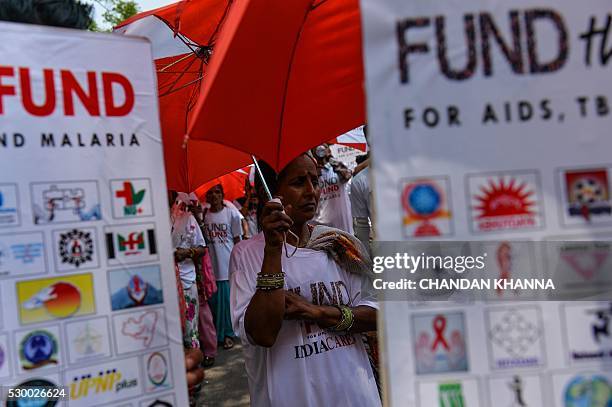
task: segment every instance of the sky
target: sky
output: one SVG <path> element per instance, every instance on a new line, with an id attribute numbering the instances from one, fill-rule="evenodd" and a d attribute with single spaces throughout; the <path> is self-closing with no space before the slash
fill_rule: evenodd
<path id="1" fill-rule="evenodd" d="M 173 3 L 178 2 L 178 0 L 136 0 L 139 6 L 141 11 L 145 11 L 153 9 Z M 85 3 L 93 4 L 95 8 L 94 16 L 95 20 L 99 27 L 104 28 L 111 28 L 103 22 L 102 18 L 102 14 L 105 10 L 100 4 L 100 3 L 94 0 L 84 0 Z M 100 1 L 104 4 L 103 0 Z"/>

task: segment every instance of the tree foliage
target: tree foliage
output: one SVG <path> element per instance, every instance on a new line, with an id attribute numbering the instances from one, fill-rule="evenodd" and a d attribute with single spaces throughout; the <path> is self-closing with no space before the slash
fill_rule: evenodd
<path id="1" fill-rule="evenodd" d="M 136 1 L 132 0 L 96 0 L 105 10 L 102 15 L 103 21 L 109 25 L 109 31 L 118 24 L 136 14 L 140 11 L 139 7 Z M 94 22 L 90 27 L 91 30 L 96 31 L 104 31 Z"/>

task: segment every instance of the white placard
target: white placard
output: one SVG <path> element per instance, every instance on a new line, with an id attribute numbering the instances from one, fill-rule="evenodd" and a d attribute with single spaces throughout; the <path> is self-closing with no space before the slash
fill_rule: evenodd
<path id="1" fill-rule="evenodd" d="M 420 239 L 435 240 L 482 241 L 489 252 L 487 274 L 544 277 L 556 271 L 564 288 L 592 290 L 610 282 L 608 264 L 609 244 L 592 244 L 596 240 L 609 240 L 612 223 L 610 128 L 612 117 L 610 4 L 604 0 L 571 1 L 567 0 L 468 1 L 409 2 L 400 0 L 361 0 L 370 143 L 372 149 L 377 238 L 388 241 Z M 494 303 L 501 294 L 493 292 L 480 304 L 409 304 L 405 302 L 382 302 L 383 354 L 387 403 L 392 406 L 492 405 L 507 399 L 506 405 L 591 405 L 593 395 L 580 394 L 580 388 L 591 386 L 609 394 L 610 375 L 601 374 L 610 349 L 607 328 L 611 314 L 609 304 L 591 303 L 578 306 L 550 302 L 532 302 L 513 309 L 511 302 Z M 424 342 L 444 338 L 449 345 L 432 353 L 419 347 L 418 337 Z M 538 240 L 583 241 L 575 244 L 535 245 Z M 456 363 L 465 346 L 467 368 Z M 509 292 L 502 297 L 522 299 L 521 291 Z M 510 367 L 517 375 L 497 377 Z M 452 333 L 467 339 L 452 344 Z M 486 380 L 469 382 L 469 374 Z M 465 315 L 465 323 L 460 326 L 458 314 Z"/>
<path id="2" fill-rule="evenodd" d="M 177 405 L 188 405 L 180 321 L 170 235 L 170 224 L 158 113 L 155 75 L 149 42 L 141 39 L 47 27 L 1 23 L 0 28 L 0 54 L 4 55 L 0 70 L 0 290 L 2 295 L 0 345 L 0 383 L 9 385 L 27 382 L 29 377 L 52 377 L 51 382 L 70 387 L 69 405 L 137 405 L 151 398 L 150 392 L 163 389 Z M 149 338 L 144 330 L 136 340 L 135 325 L 161 335 Z M 164 363 L 173 368 L 166 380 Z M 146 361 L 157 351 L 147 369 Z M 164 345 L 162 351 L 149 348 Z"/>

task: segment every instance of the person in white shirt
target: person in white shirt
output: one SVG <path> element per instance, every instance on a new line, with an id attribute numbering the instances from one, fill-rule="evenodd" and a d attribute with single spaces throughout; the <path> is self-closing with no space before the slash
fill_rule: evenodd
<path id="1" fill-rule="evenodd" d="M 171 209 L 171 234 L 175 260 L 178 267 L 186 304 L 186 324 L 183 341 L 186 348 L 200 348 L 198 328 L 198 315 L 199 307 L 196 280 L 197 269 L 196 265 L 204 254 L 206 243 L 195 217 L 188 211 L 189 199 L 187 193 L 179 192 L 174 200 Z"/>
<path id="2" fill-rule="evenodd" d="M 214 271 L 217 282 L 217 291 L 209 300 L 217 333 L 217 341 L 223 344 L 224 349 L 229 349 L 233 347 L 235 334 L 232 328 L 229 304 L 230 299 L 229 272 L 229 263 L 230 255 L 235 243 L 239 242 L 242 236 L 241 217 L 239 212 L 231 203 L 223 199 L 223 189 L 221 185 L 216 185 L 206 192 L 206 200 L 211 206 L 205 210 L 203 221 L 204 234 L 207 241 Z"/>
<path id="3" fill-rule="evenodd" d="M 364 295 L 362 285 L 366 283 L 371 267 L 365 250 L 357 239 L 337 229 L 309 225 L 317 210 L 320 192 L 317 164 L 310 155 L 304 154 L 292 161 L 278 175 L 265 163 L 259 162 L 272 193 L 282 198 L 282 204 L 271 201 L 262 206 L 260 219 L 261 233 L 235 246 L 230 261 L 231 305 L 233 324 L 242 341 L 252 406 L 258 407 L 325 406 L 376 407 L 381 404 L 372 370 L 359 333 L 376 330 L 377 303 L 373 297 Z"/>
<path id="4" fill-rule="evenodd" d="M 351 171 L 341 163 L 336 161 L 332 157 L 331 150 L 327 144 L 316 147 L 312 152 L 316 157 L 318 163 L 320 174 L 320 181 L 319 179 L 321 194 L 317 213 L 313 219 L 312 223 L 334 227 L 349 233 L 353 234 L 353 223 L 349 198 L 348 183 L 351 177 Z"/>

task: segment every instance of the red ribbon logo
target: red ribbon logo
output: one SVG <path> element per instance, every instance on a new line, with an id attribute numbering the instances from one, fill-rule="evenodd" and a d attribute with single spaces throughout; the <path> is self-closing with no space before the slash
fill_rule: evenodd
<path id="1" fill-rule="evenodd" d="M 445 317 L 441 315 L 437 315 L 433 321 L 433 328 L 435 332 L 436 336 L 431 348 L 432 351 L 435 351 L 440 344 L 448 351 L 450 350 L 449 346 L 444 336 L 444 331 L 446 327 L 447 322 Z"/>

